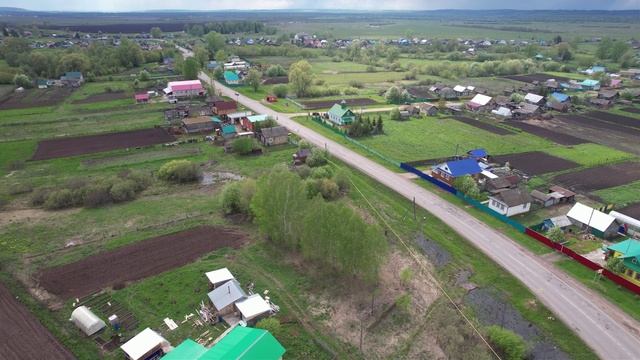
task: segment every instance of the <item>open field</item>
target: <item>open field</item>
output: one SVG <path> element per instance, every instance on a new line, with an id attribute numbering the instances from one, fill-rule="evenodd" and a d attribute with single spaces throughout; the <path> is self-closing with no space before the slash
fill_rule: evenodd
<path id="1" fill-rule="evenodd" d="M 526 173 L 532 176 L 571 169 L 579 166 L 579 164 L 568 160 L 553 156 L 543 152 L 537 151 L 531 152 L 517 153 L 506 155 L 493 156 L 492 159 L 501 163 L 509 162 L 510 166 Z"/>
<path id="2" fill-rule="evenodd" d="M 640 136 L 640 128 L 630 127 L 613 121 L 622 121 L 626 122 L 631 121 L 636 124 L 638 120 L 630 118 L 616 116 L 607 114 L 607 117 L 601 119 L 597 117 L 598 115 L 591 116 L 592 112 L 585 115 L 566 115 L 556 116 L 562 121 L 564 121 L 582 126 L 586 125 L 590 127 L 605 131 L 613 131 L 631 134 L 631 135 Z"/>
<path id="3" fill-rule="evenodd" d="M 545 128 L 529 124 L 530 123 L 511 121 L 509 125 L 520 129 L 526 132 L 549 140 L 561 145 L 576 145 L 586 143 L 589 141 L 582 139 L 578 138 L 570 135 L 561 133 Z"/>
<path id="4" fill-rule="evenodd" d="M 453 118 L 456 120 L 483 130 L 485 130 L 498 135 L 508 135 L 515 133 L 504 128 L 480 121 L 464 116 L 454 116 Z"/>
<path id="5" fill-rule="evenodd" d="M 214 250 L 226 247 L 238 248 L 246 241 L 246 235 L 234 230 L 212 227 L 200 227 L 189 230 L 141 241 L 131 245 L 120 247 L 114 250 L 87 257 L 80 261 L 52 268 L 44 269 L 39 276 L 39 283 L 48 291 L 63 298 L 81 297 L 110 286 L 124 286 L 126 282 L 142 279 L 188 263 Z"/>
<path id="6" fill-rule="evenodd" d="M 0 358 L 5 359 L 40 359 L 45 358 L 55 360 L 60 360 L 75 359 L 72 353 L 61 344 L 20 301 L 16 299 L 12 293 L 11 294 L 4 284 L 0 283 L 0 322 L 5 325 L 0 327 Z"/>
<path id="7" fill-rule="evenodd" d="M 93 153 L 126 148 L 147 146 L 174 141 L 175 137 L 167 133 L 166 130 L 159 128 L 151 128 L 153 129 L 138 130 L 116 133 L 103 134 L 69 138 L 53 139 L 40 141 L 32 160 L 42 160 Z"/>
<path id="8" fill-rule="evenodd" d="M 556 176 L 553 180 L 573 189 L 587 192 L 624 185 L 640 179 L 640 162 L 626 162 L 612 165 L 606 165 L 587 169 L 579 171 Z"/>
<path id="9" fill-rule="evenodd" d="M 77 100 L 72 101 L 73 104 L 88 104 L 96 102 L 110 101 L 115 100 L 126 99 L 130 98 L 129 94 L 128 94 L 123 91 L 118 91 L 114 92 L 108 92 L 90 95 L 85 98 Z"/>

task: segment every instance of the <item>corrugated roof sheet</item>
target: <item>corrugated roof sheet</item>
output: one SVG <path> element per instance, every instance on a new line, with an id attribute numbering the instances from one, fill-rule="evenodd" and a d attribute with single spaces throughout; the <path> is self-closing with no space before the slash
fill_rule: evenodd
<path id="1" fill-rule="evenodd" d="M 602 232 L 606 231 L 615 221 L 614 217 L 594 209 L 581 203 L 577 202 L 567 214 L 568 217 L 583 224 L 590 226 L 592 228 Z"/>

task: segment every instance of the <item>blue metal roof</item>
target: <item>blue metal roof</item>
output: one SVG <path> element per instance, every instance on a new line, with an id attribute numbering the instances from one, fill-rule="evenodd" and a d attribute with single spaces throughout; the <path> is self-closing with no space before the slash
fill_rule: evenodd
<path id="1" fill-rule="evenodd" d="M 568 100 L 569 98 L 569 96 L 563 93 L 555 92 L 551 94 L 551 98 L 552 96 L 556 101 L 560 102 L 564 102 Z"/>
<path id="2" fill-rule="evenodd" d="M 597 80 L 589 79 L 587 79 L 583 81 L 582 80 L 581 85 L 586 86 L 595 86 L 599 84 L 600 82 Z"/>
<path id="3" fill-rule="evenodd" d="M 463 176 L 469 174 L 467 175 L 472 175 L 477 174 L 481 172 L 481 170 L 476 160 L 472 159 L 464 159 L 460 160 L 452 161 L 445 163 L 449 169 L 450 174 L 455 177 Z"/>
<path id="4" fill-rule="evenodd" d="M 487 156 L 488 154 L 486 150 L 481 148 L 477 149 L 475 149 L 468 151 L 469 156 L 476 158 L 482 158 Z"/>
<path id="5" fill-rule="evenodd" d="M 235 72 L 231 71 L 225 71 L 224 73 L 224 77 L 227 82 L 232 81 L 239 81 L 239 77 Z"/>

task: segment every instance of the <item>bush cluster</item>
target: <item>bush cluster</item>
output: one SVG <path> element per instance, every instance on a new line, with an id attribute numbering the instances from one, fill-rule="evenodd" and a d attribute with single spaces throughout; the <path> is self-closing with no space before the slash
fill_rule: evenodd
<path id="1" fill-rule="evenodd" d="M 184 183 L 196 181 L 200 178 L 200 172 L 196 165 L 190 161 L 186 160 L 173 160 L 163 165 L 159 170 L 157 174 L 158 178 L 162 180 L 178 183 Z"/>
<path id="2" fill-rule="evenodd" d="M 118 177 L 88 181 L 84 179 L 73 179 L 69 181 L 64 185 L 59 187 L 44 187 L 35 189 L 31 197 L 31 204 L 34 206 L 42 206 L 47 209 L 53 210 L 79 206 L 90 208 L 94 208 L 106 205 L 112 203 L 118 203 L 133 200 L 137 195 L 151 184 L 152 178 L 148 173 L 140 172 L 127 172 L 116 176 Z"/>

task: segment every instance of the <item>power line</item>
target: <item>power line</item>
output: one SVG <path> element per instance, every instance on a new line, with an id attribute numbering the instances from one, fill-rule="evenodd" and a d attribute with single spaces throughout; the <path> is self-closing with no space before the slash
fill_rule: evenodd
<path id="1" fill-rule="evenodd" d="M 410 255 L 419 266 L 423 272 L 429 273 L 428 269 L 424 265 L 419 259 L 422 258 L 412 247 L 408 246 L 404 240 L 377 210 L 355 183 L 350 176 L 347 176 L 350 182 L 370 207 L 376 214 L 384 224 L 396 237 L 409 253 Z M 503 360 L 483 336 L 469 318 L 464 314 L 462 310 L 434 277 L 434 283 L 438 288 L 455 308 L 463 318 L 489 349 L 498 360 Z M 329 160 L 327 161 L 337 167 L 337 165 Z"/>

